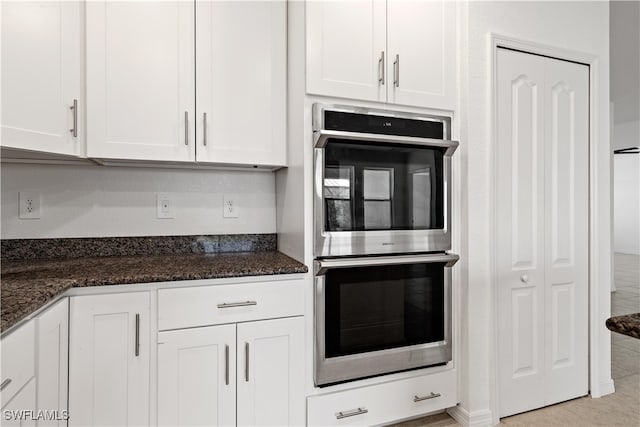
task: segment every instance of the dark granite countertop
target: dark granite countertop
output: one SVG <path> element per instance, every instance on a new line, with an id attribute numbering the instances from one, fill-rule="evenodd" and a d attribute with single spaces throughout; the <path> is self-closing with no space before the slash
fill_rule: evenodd
<path id="1" fill-rule="evenodd" d="M 635 314 L 624 315 L 612 317 L 606 320 L 606 325 L 609 330 L 636 338 L 640 339 L 640 313 L 633 313 Z"/>
<path id="2" fill-rule="evenodd" d="M 0 294 L 1 314 L 0 332 L 3 332 L 71 288 L 82 287 L 157 282 L 238 277 L 249 276 L 303 273 L 308 271 L 306 266 L 277 251 L 206 254 L 180 254 L 132 256 L 93 257 L 69 259 L 3 261 L 1 268 L 1 290 Z"/>

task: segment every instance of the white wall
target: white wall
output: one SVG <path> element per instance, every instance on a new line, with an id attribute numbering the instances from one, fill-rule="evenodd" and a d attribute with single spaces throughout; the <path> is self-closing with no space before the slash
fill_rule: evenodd
<path id="1" fill-rule="evenodd" d="M 618 252 L 640 255 L 640 154 L 620 154 L 614 156 L 613 172 L 614 204 L 614 250 Z M 634 121 L 616 124 L 613 129 L 612 149 L 640 146 L 640 121 Z"/>
<path id="2" fill-rule="evenodd" d="M 163 169 L 153 168 L 22 164 L 2 163 L 1 168 L 1 234 L 3 239 L 20 238 L 103 237 L 124 236 L 218 234 L 275 233 L 275 178 L 272 172 Z M 37 191 L 42 193 L 42 218 L 37 220 L 18 220 L 18 191 Z M 170 193 L 175 209 L 175 219 L 156 219 L 156 192 Z M 238 194 L 239 218 L 231 219 L 222 217 L 222 202 L 224 193 Z"/>
<path id="3" fill-rule="evenodd" d="M 466 304 L 462 309 L 466 314 L 462 339 L 467 357 L 462 364 L 460 413 L 472 424 L 484 424 L 497 421 L 497 391 L 495 381 L 495 337 L 493 281 L 494 251 L 494 231 L 493 212 L 494 194 L 492 178 L 493 162 L 493 142 L 491 136 L 492 110 L 490 32 L 527 41 L 597 55 L 599 59 L 599 75 L 597 96 L 599 111 L 594 123 L 597 133 L 597 162 L 591 166 L 597 168 L 599 179 L 597 189 L 599 199 L 594 201 L 596 221 L 600 224 L 598 236 L 599 264 L 599 283 L 608 284 L 611 280 L 610 257 L 611 248 L 608 228 L 610 224 L 609 135 L 609 19 L 608 2 L 474 2 L 460 3 L 461 69 L 461 85 L 460 90 L 461 146 L 458 154 L 468 177 L 466 188 L 468 216 L 461 256 L 468 281 L 462 283 Z M 602 342 L 593 358 L 601 369 L 592 391 L 597 395 L 611 384 L 609 344 Z M 609 293 L 607 289 L 596 296 L 599 315 L 596 320 L 602 324 L 598 331 L 604 341 L 609 338 L 601 316 L 609 311 Z"/>

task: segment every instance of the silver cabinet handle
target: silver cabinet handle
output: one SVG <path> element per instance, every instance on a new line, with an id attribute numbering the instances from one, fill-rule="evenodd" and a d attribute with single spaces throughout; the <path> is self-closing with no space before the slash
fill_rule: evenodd
<path id="1" fill-rule="evenodd" d="M 225 348 L 225 384 L 228 385 L 229 385 L 229 345 L 226 345 Z"/>
<path id="2" fill-rule="evenodd" d="M 238 307 L 247 306 L 253 306 L 257 305 L 257 301 L 246 301 L 244 302 L 223 303 L 217 305 L 217 308 L 221 309 L 228 308 Z"/>
<path id="3" fill-rule="evenodd" d="M 420 397 L 416 395 L 414 395 L 414 399 L 413 400 L 414 402 L 418 402 L 422 401 L 436 398 L 441 396 L 441 394 L 439 393 L 435 393 L 431 392 L 429 395 Z"/>
<path id="4" fill-rule="evenodd" d="M 188 111 L 185 111 L 184 115 L 185 125 L 185 145 L 189 145 L 189 128 Z"/>
<path id="5" fill-rule="evenodd" d="M 357 409 L 353 410 L 345 411 L 341 411 L 335 414 L 336 418 L 337 419 L 341 419 L 345 418 L 364 414 L 368 413 L 368 410 L 364 407 L 358 407 Z"/>
<path id="6" fill-rule="evenodd" d="M 135 356 L 137 357 L 139 356 L 140 342 L 140 314 L 137 313 L 135 319 Z"/>
<path id="7" fill-rule="evenodd" d="M 527 283 L 529 281 L 529 277 L 525 274 L 520 277 L 520 281 L 523 283 Z"/>
<path id="8" fill-rule="evenodd" d="M 249 343 L 247 342 L 245 342 L 245 382 L 248 382 L 249 380 Z"/>
<path id="9" fill-rule="evenodd" d="M 77 118 L 78 120 L 78 100 L 74 98 L 73 103 L 73 104 L 70 108 L 73 112 L 73 126 L 70 130 L 74 138 L 77 137 L 78 132 Z"/>
<path id="10" fill-rule="evenodd" d="M 5 389 L 12 381 L 12 379 L 8 378 L 7 377 L 0 385 L 0 391 Z"/>
<path id="11" fill-rule="evenodd" d="M 395 87 L 399 87 L 399 54 L 396 54 L 396 57 L 394 63 L 393 62 L 394 68 L 394 85 Z"/>
<path id="12" fill-rule="evenodd" d="M 203 145 L 206 146 L 207 144 L 207 112 L 203 113 Z"/>
<path id="13" fill-rule="evenodd" d="M 378 80 L 381 86 L 385 84 L 385 52 L 383 51 L 382 50 L 380 58 L 378 62 L 379 70 L 379 78 Z"/>

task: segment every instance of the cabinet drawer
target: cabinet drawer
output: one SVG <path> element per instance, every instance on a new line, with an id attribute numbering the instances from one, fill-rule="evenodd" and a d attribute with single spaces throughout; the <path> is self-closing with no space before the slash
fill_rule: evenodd
<path id="1" fill-rule="evenodd" d="M 308 397 L 308 409 L 307 413 L 309 426 L 375 425 L 417 416 L 455 406 L 457 402 L 456 391 L 456 377 L 455 370 L 376 385 L 319 396 Z"/>
<path id="2" fill-rule="evenodd" d="M 31 320 L 3 339 L 1 344 L 2 348 L 1 352 L 2 356 L 1 369 L 2 375 L 1 382 L 7 384 L 1 392 L 1 402 L 2 408 L 15 395 L 28 380 L 34 376 L 35 364 L 35 332 L 34 321 Z"/>
<path id="3" fill-rule="evenodd" d="M 304 291 L 303 280 L 289 280 L 287 281 L 261 282 L 241 284 L 205 286 L 159 290 L 158 298 L 159 329 L 164 330 L 257 320 L 264 319 L 300 315 L 304 314 Z"/>

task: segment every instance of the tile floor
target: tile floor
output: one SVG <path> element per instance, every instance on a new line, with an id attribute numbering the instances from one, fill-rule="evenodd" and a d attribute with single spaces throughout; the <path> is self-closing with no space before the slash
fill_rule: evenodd
<path id="1" fill-rule="evenodd" d="M 640 340 L 611 332 L 612 348 L 612 375 L 615 384 L 616 392 L 598 399 L 584 397 L 528 412 L 501 419 L 499 426 L 564 427 L 618 426 L 625 427 L 640 427 Z M 640 312 L 640 256 L 615 253 L 614 266 L 616 291 L 612 293 L 612 316 Z M 458 427 L 457 422 L 444 413 L 397 424 L 393 427 Z"/>

